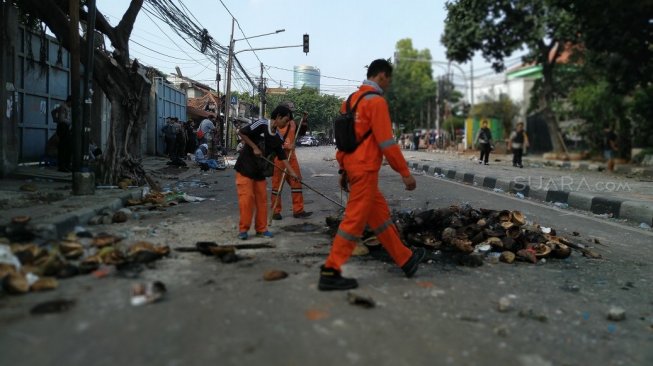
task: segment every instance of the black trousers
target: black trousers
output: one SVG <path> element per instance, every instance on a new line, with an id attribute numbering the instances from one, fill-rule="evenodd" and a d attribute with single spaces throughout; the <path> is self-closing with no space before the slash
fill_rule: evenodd
<path id="1" fill-rule="evenodd" d="M 491 149 L 491 145 L 488 143 L 480 143 L 480 156 L 479 160 L 483 161 L 486 164 L 488 164 L 489 157 Z"/>
<path id="2" fill-rule="evenodd" d="M 512 148 L 513 158 L 513 162 L 512 160 L 513 166 L 522 166 L 522 162 L 523 150 L 522 148 Z"/>
<path id="3" fill-rule="evenodd" d="M 67 124 L 58 122 L 56 132 L 58 139 L 58 169 L 70 169 L 71 160 L 72 154 L 72 136 L 70 128 Z"/>

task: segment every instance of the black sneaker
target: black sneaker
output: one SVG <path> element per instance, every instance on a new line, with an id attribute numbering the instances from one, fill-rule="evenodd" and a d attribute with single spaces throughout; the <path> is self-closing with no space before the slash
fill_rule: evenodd
<path id="1" fill-rule="evenodd" d="M 426 256 L 426 250 L 423 248 L 418 248 L 414 250 L 412 255 L 408 261 L 401 267 L 405 274 L 408 278 L 412 277 L 416 272 L 419 265 Z"/>
<path id="2" fill-rule="evenodd" d="M 342 277 L 340 271 L 322 266 L 320 271 L 320 275 L 318 287 L 319 291 L 344 290 L 353 289 L 358 287 L 357 279 Z"/>
<path id="3" fill-rule="evenodd" d="M 281 214 L 279 213 L 275 213 L 272 215 L 272 219 L 275 220 L 282 220 L 283 218 Z"/>
<path id="4" fill-rule="evenodd" d="M 312 215 L 312 212 L 302 211 L 298 213 L 293 213 L 293 217 L 296 218 L 306 218 Z"/>

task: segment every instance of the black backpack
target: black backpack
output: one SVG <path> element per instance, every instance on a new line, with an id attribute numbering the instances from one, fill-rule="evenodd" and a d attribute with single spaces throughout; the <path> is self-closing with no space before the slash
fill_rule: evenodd
<path id="1" fill-rule="evenodd" d="M 348 153 L 354 152 L 357 148 L 371 133 L 371 129 L 364 134 L 360 141 L 356 141 L 355 126 L 355 117 L 356 109 L 360 101 L 366 96 L 372 94 L 380 95 L 380 93 L 375 91 L 367 91 L 361 95 L 352 108 L 350 108 L 350 102 L 353 94 L 349 96 L 346 102 L 346 108 L 345 112 L 340 114 L 334 121 L 334 133 L 336 142 L 336 146 L 338 150 Z"/>

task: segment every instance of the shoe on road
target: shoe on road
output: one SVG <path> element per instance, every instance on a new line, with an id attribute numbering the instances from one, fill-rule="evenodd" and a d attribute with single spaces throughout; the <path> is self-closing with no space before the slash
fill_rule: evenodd
<path id="1" fill-rule="evenodd" d="M 312 215 L 312 212 L 302 211 L 301 212 L 295 213 L 293 215 L 294 218 L 306 218 Z"/>
<path id="2" fill-rule="evenodd" d="M 248 233 L 246 232 L 240 232 L 238 235 L 238 239 L 243 240 L 247 240 L 248 238 Z"/>
<path id="3" fill-rule="evenodd" d="M 418 248 L 414 250 L 412 255 L 406 263 L 401 267 L 407 277 L 409 278 L 413 276 L 417 270 L 420 262 L 422 262 L 426 255 L 426 250 L 423 248 Z"/>
<path id="4" fill-rule="evenodd" d="M 319 291 L 345 290 L 353 289 L 358 287 L 358 283 L 356 279 L 342 277 L 340 271 L 322 266 L 321 268 L 319 281 L 318 286 Z"/>
<path id="5" fill-rule="evenodd" d="M 282 220 L 283 218 L 281 214 L 279 213 L 275 213 L 272 215 L 272 219 L 275 220 Z"/>
<path id="6" fill-rule="evenodd" d="M 256 235 L 258 237 L 273 238 L 273 234 L 269 231 L 264 231 L 266 232 L 257 232 Z"/>

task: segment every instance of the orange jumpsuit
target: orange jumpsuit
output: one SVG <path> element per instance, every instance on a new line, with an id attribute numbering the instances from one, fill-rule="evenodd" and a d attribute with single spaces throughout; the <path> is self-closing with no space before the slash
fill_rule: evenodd
<path id="1" fill-rule="evenodd" d="M 295 152 L 291 154 L 295 146 L 295 141 L 296 125 L 293 119 L 284 129 L 279 128 L 279 133 L 285 137 L 283 147 L 286 154 L 289 158 L 288 162 L 301 180 L 301 172 Z M 271 196 L 271 205 L 274 214 L 280 214 L 282 210 L 282 199 L 279 195 L 279 189 L 282 179 L 284 166 L 281 160 L 275 157 L 275 164 L 281 169 L 275 169 L 272 179 Z M 293 209 L 294 214 L 300 213 L 304 211 L 304 202 L 302 188 L 300 181 L 293 179 L 287 174 L 285 180 L 289 185 L 291 189 L 291 193 Z"/>
<path id="2" fill-rule="evenodd" d="M 410 259 L 413 252 L 402 243 L 397 230 L 392 221 L 387 203 L 378 186 L 379 172 L 384 155 L 392 168 L 403 177 L 410 176 L 410 171 L 399 147 L 395 142 L 387 103 L 385 99 L 378 95 L 366 95 L 357 107 L 355 129 L 358 142 L 370 128 L 373 133 L 361 143 L 353 153 L 337 152 L 336 158 L 341 168 L 347 172 L 350 192 L 343 220 L 340 224 L 324 267 L 340 270 L 351 254 L 367 225 L 371 229 L 397 265 L 402 266 Z M 374 82 L 365 81 L 351 99 L 351 106 L 355 103 L 363 92 L 373 90 L 383 92 Z M 344 102 L 341 111 L 346 111 Z"/>

